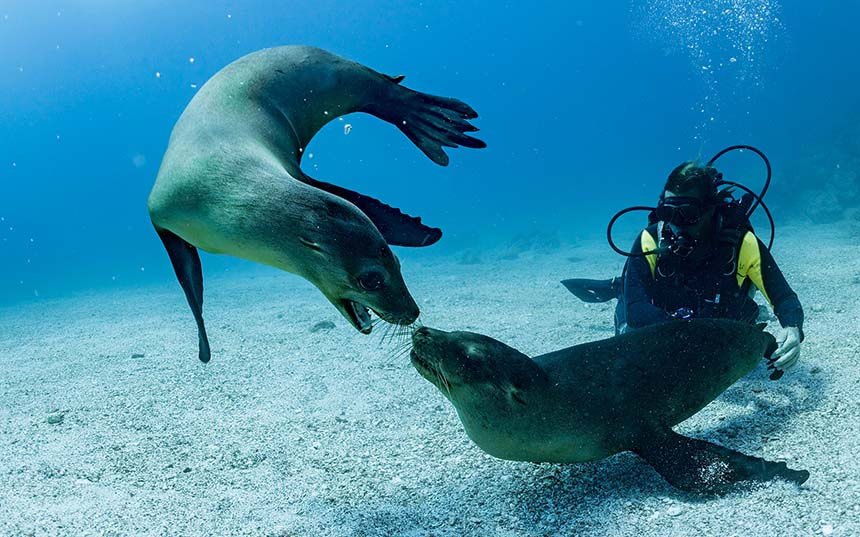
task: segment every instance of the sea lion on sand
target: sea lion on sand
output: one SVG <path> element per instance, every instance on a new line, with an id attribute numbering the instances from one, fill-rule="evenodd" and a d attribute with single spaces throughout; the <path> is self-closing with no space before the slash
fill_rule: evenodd
<path id="1" fill-rule="evenodd" d="M 639 455 L 673 486 L 689 492 L 725 493 L 741 482 L 780 478 L 802 484 L 810 473 L 788 469 L 786 465 L 752 457 L 706 441 L 685 437 L 670 428 L 691 416 L 754 368 L 760 358 L 777 348 L 773 336 L 758 327 L 730 320 L 696 319 L 662 323 L 603 340 L 579 345 L 532 358 L 490 337 L 468 332 L 446 332 L 423 327 L 413 333 L 412 363 L 419 373 L 432 383 L 453 403 L 469 437 L 484 451 L 499 458 L 524 461 L 566 463 L 591 461 L 629 450 Z"/>
<path id="2" fill-rule="evenodd" d="M 459 100 L 417 92 L 400 85 L 403 76 L 387 76 L 318 48 L 289 46 L 262 50 L 240 58 L 214 75 L 197 93 L 176 123 L 148 202 L 150 217 L 164 244 L 198 325 L 200 360 L 209 361 L 210 351 L 202 315 L 203 290 L 201 265 L 197 250 L 226 254 L 270 265 L 302 276 L 314 284 L 355 328 L 366 334 L 372 329 L 369 309 L 389 323 L 411 324 L 420 313 L 401 276 L 400 265 L 388 245 L 424 246 L 437 242 L 442 232 L 371 197 L 308 177 L 300 168 L 301 155 L 313 136 L 329 121 L 352 112 L 367 112 L 395 125 L 434 162 L 445 166 L 449 160 L 442 147 L 484 147 L 485 143 L 464 133 L 478 130 L 467 121 L 478 116 L 472 108 Z"/>

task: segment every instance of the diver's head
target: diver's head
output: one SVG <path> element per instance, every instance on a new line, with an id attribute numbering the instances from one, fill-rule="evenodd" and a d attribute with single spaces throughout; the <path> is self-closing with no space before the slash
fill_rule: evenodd
<path id="1" fill-rule="evenodd" d="M 714 167 L 702 166 L 693 161 L 682 163 L 671 172 L 664 187 L 656 211 L 657 220 L 663 221 L 672 233 L 677 236 L 685 235 L 697 241 L 707 240 L 713 227 L 713 221 L 716 207 L 722 200 L 724 192 L 717 192 L 718 182 L 721 176 Z"/>

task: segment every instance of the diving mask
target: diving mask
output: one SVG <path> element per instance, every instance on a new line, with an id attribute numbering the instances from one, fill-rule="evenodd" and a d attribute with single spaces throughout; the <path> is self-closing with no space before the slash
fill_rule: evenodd
<path id="1" fill-rule="evenodd" d="M 667 222 L 679 227 L 690 226 L 697 224 L 700 222 L 706 210 L 702 202 L 699 198 L 687 196 L 673 196 L 661 199 L 655 210 L 655 215 L 657 220 Z"/>

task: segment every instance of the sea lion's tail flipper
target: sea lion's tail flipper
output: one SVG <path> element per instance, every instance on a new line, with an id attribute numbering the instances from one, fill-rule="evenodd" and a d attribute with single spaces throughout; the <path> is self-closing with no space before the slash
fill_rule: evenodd
<path id="1" fill-rule="evenodd" d="M 432 95 L 415 91 L 403 86 L 395 85 L 390 98 L 367 105 L 363 110 L 393 124 L 399 129 L 428 157 L 439 165 L 446 166 L 450 160 L 442 148 L 447 147 L 455 148 L 461 146 L 472 148 L 486 148 L 485 142 L 464 133 L 478 131 L 478 128 L 466 121 L 478 117 L 478 113 L 467 104 L 457 99 Z M 386 77 L 397 85 L 402 77 Z"/>
<path id="2" fill-rule="evenodd" d="M 184 292 L 198 327 L 199 351 L 199 359 L 203 362 L 208 362 L 211 356 L 209 344 L 202 315 L 203 295 L 203 283 L 201 262 L 196 248 L 178 236 L 167 230 L 156 227 L 156 230 L 167 251 L 179 282 Z"/>
<path id="3" fill-rule="evenodd" d="M 711 494 L 726 494 L 741 484 L 752 482 L 761 482 L 779 478 L 801 484 L 809 478 L 809 471 L 789 469 L 784 462 L 773 462 L 751 456 L 702 440 L 690 438 L 668 430 L 655 441 L 650 440 L 633 451 L 647 462 L 668 482 L 676 488 L 689 492 Z"/>
<path id="4" fill-rule="evenodd" d="M 342 198 L 350 202 L 360 209 L 375 225 L 389 245 L 415 247 L 428 246 L 438 241 L 442 235 L 442 229 L 430 227 L 422 223 L 420 217 L 413 217 L 372 197 L 335 185 L 313 179 L 305 175 L 303 179 L 308 184 Z"/>
<path id="5" fill-rule="evenodd" d="M 560 281 L 571 293 L 584 302 L 593 303 L 601 303 L 618 298 L 620 294 L 622 281 L 620 277 L 617 277 L 605 280 L 585 279 L 568 279 Z"/>

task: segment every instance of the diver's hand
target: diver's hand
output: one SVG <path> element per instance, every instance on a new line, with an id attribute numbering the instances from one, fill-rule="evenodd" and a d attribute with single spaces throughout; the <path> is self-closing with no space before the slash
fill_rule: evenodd
<path id="1" fill-rule="evenodd" d="M 800 357 L 800 342 L 801 344 L 800 329 L 797 327 L 785 327 L 783 338 L 778 347 L 773 353 L 772 358 L 777 358 L 773 364 L 776 369 L 782 370 L 786 370 L 794 366 Z"/>

